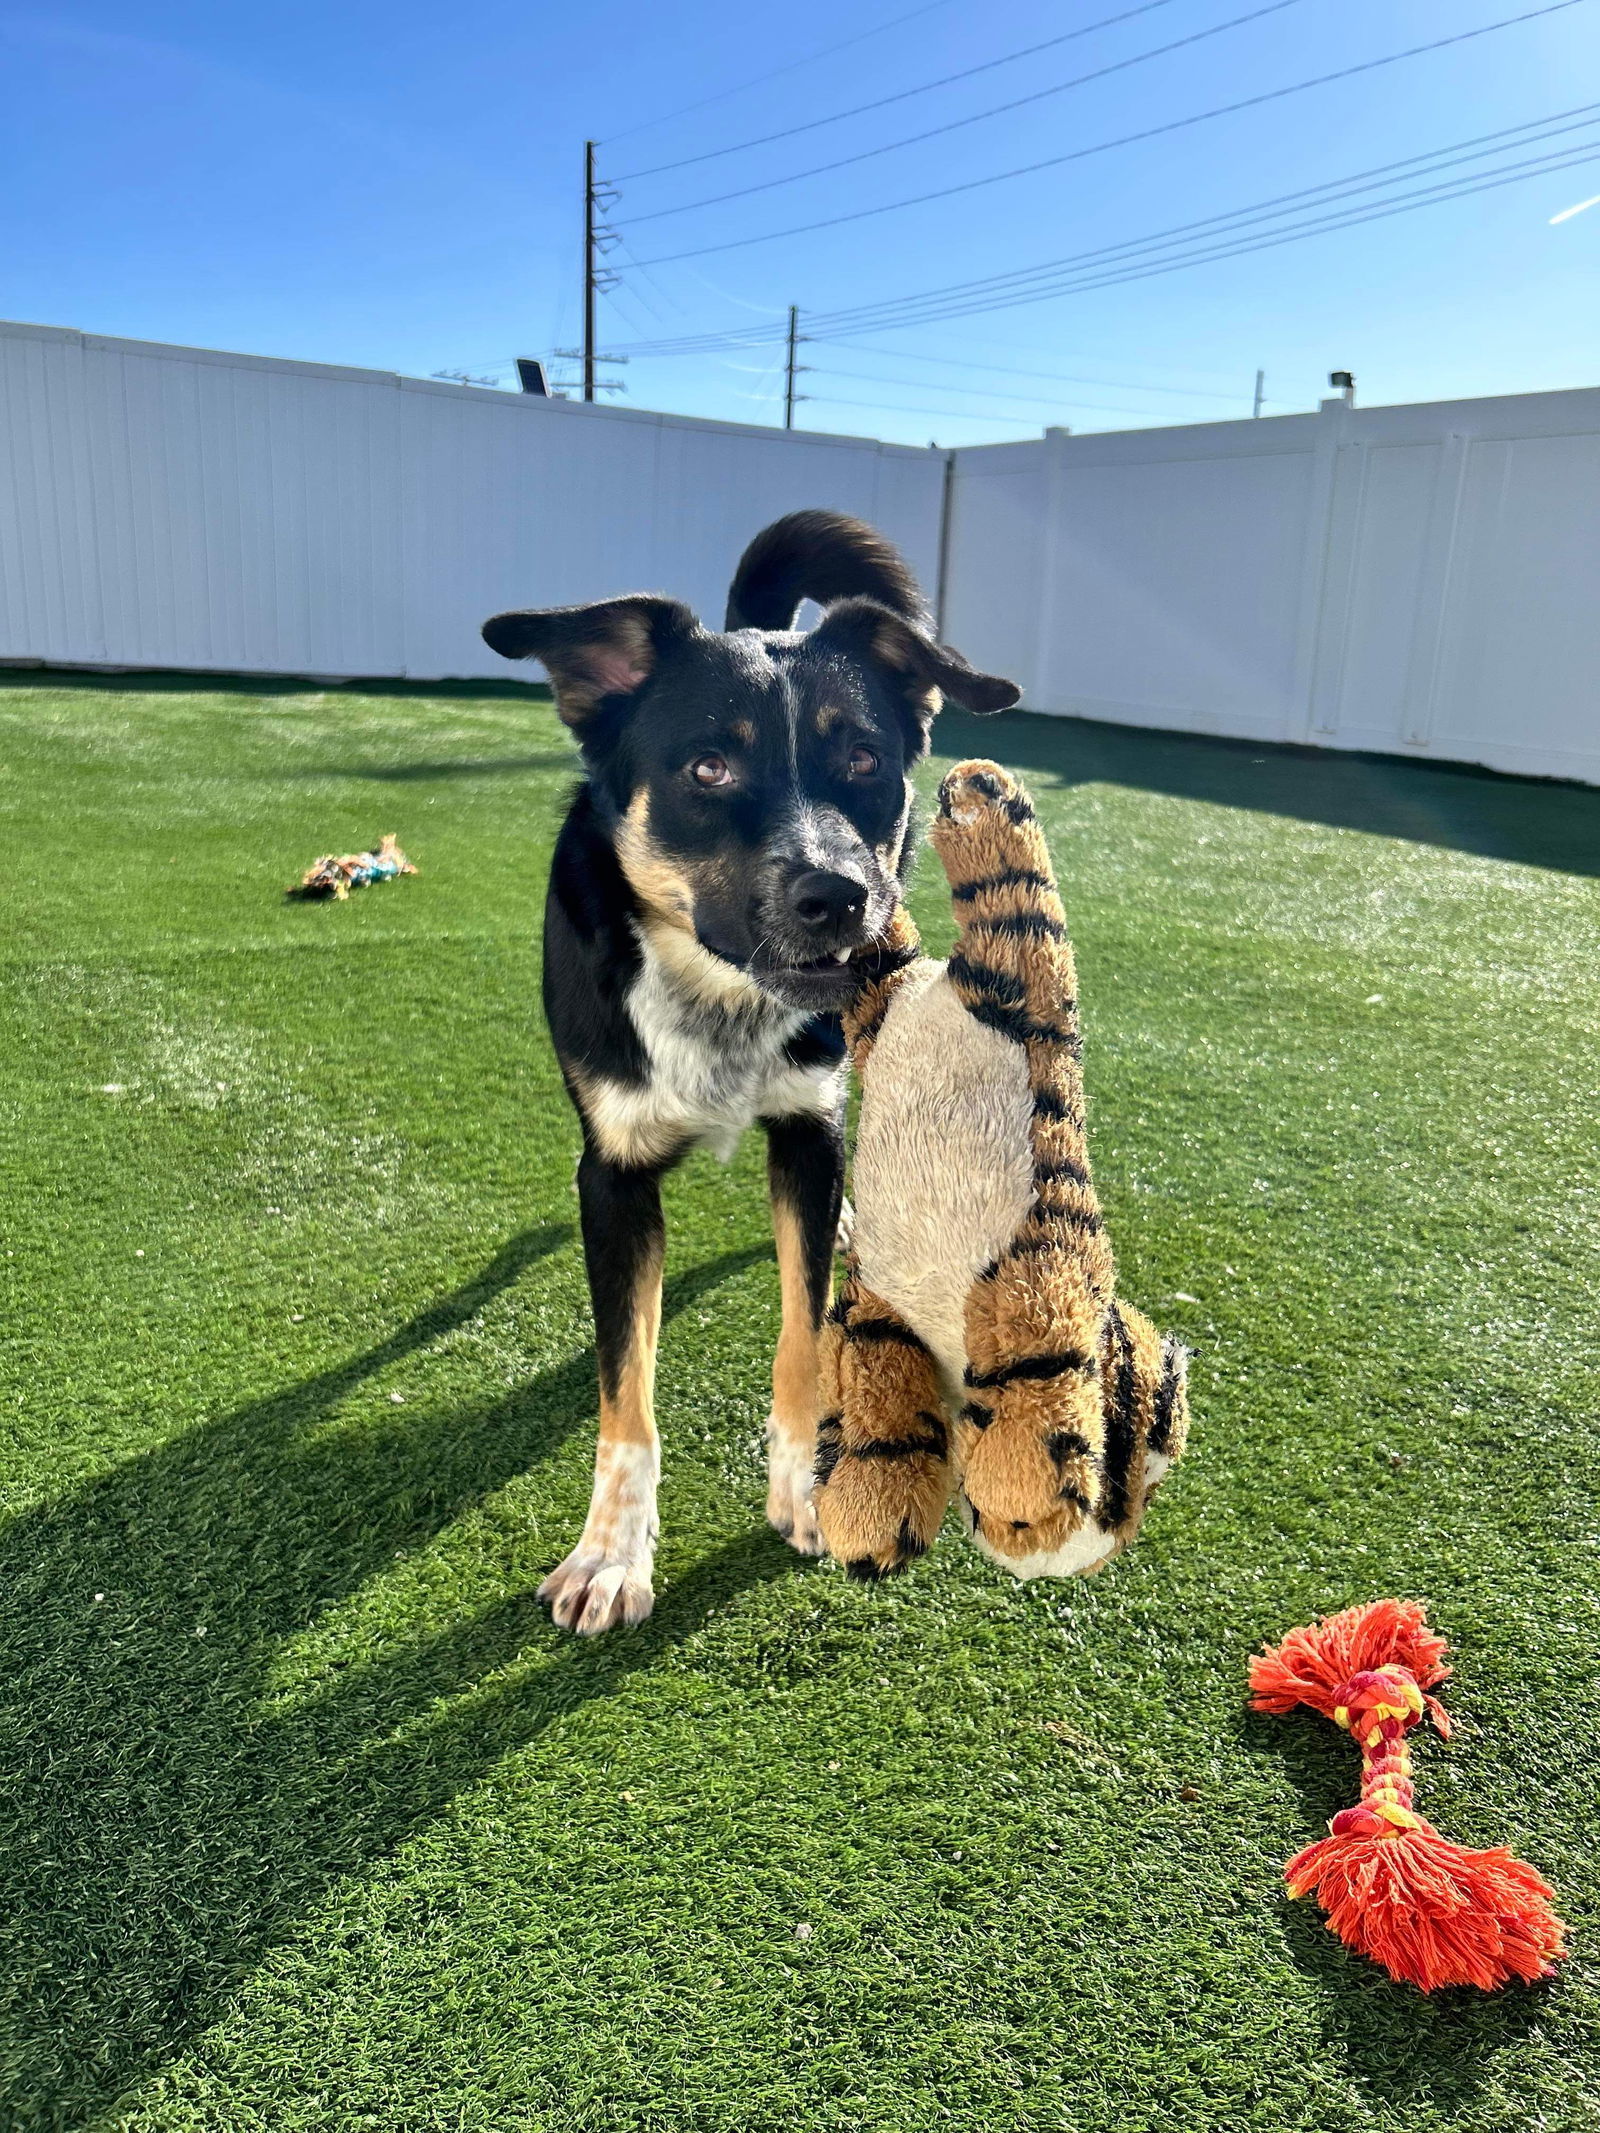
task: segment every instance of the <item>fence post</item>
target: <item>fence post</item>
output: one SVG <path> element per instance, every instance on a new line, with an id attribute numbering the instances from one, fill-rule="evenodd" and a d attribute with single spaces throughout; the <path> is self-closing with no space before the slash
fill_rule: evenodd
<path id="1" fill-rule="evenodd" d="M 1065 471 L 1071 433 L 1066 426 L 1047 427 L 1044 436 L 1048 451 L 1044 483 L 1045 530 L 1041 548 L 1037 627 L 1035 641 L 1035 671 L 1025 690 L 1028 708 L 1066 712 L 1064 693 L 1058 689 L 1054 673 L 1055 655 L 1059 638 L 1058 613 L 1062 595 L 1057 584 L 1065 509 Z"/>
<path id="2" fill-rule="evenodd" d="M 1343 396 L 1321 400 L 1319 405 L 1306 518 L 1305 541 L 1297 612 L 1295 665 L 1286 739 L 1308 741 L 1312 733 L 1323 647 L 1322 640 L 1339 449 L 1347 437 L 1350 413 L 1349 402 Z"/>
<path id="3" fill-rule="evenodd" d="M 1423 570 L 1406 685 L 1403 739 L 1407 745 L 1426 748 L 1432 739 L 1443 668 L 1447 627 L 1450 617 L 1458 540 L 1471 440 L 1461 431 L 1451 431 L 1441 440 L 1427 522 Z"/>

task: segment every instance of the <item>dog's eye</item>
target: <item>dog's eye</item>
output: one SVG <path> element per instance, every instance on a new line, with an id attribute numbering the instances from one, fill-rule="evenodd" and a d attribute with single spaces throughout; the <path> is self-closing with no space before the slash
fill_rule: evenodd
<path id="1" fill-rule="evenodd" d="M 724 756 L 714 753 L 709 753 L 695 760 L 690 767 L 692 776 L 700 785 L 708 787 L 725 786 L 732 783 L 732 774 Z"/>
<path id="2" fill-rule="evenodd" d="M 857 777 L 869 777 L 879 769 L 879 757 L 871 748 L 858 745 L 851 750 L 848 761 L 851 775 Z"/>

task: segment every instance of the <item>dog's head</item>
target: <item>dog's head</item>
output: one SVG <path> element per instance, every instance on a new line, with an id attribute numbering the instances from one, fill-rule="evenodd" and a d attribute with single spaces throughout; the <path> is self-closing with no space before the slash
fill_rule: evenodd
<path id="1" fill-rule="evenodd" d="M 860 595 L 837 600 L 809 634 L 757 626 L 708 631 L 687 607 L 661 596 L 633 595 L 585 607 L 505 613 L 484 624 L 483 636 L 504 657 L 540 659 L 552 677 L 559 713 L 580 740 L 596 802 L 611 826 L 620 862 L 648 923 L 675 928 L 788 1004 L 813 1011 L 842 1007 L 857 987 L 848 959 L 887 928 L 900 893 L 912 794 L 908 771 L 927 751 L 930 726 L 944 696 L 976 712 L 1003 709 L 1020 693 L 1011 683 L 975 672 L 924 628 L 913 589 L 895 605 Z M 777 596 L 791 618 L 801 596 L 832 585 L 802 566 Z M 912 582 L 894 557 L 900 580 L 856 574 L 892 594 Z M 830 518 L 830 527 L 876 543 L 868 529 Z"/>

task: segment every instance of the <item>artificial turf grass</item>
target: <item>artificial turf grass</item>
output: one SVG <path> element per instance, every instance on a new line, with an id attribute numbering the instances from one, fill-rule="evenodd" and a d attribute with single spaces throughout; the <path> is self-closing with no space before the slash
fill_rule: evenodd
<path id="1" fill-rule="evenodd" d="M 18 1786 L 0 1852 L 0 2124 L 159 2127 L 903 2128 L 1595 2125 L 1595 1534 L 1594 881 L 1539 864 L 1600 850 L 1600 796 L 1026 720 L 944 721 L 943 753 L 994 752 L 1028 774 L 1055 846 L 1083 972 L 1092 1147 L 1128 1293 L 1195 1340 L 1196 1439 L 1130 1555 L 1093 1582 L 1018 1589 L 947 1533 L 925 1566 L 869 1593 L 793 1556 L 761 1526 L 758 1435 L 777 1306 L 756 1144 L 672 1180 L 660 1405 L 667 1456 L 657 1614 L 639 1631 L 581 1646 L 552 1632 L 530 1594 L 582 1521 L 594 1396 L 570 1183 L 576 1136 L 538 1025 L 531 940 L 570 760 L 549 708 L 522 694 L 46 683 L 0 689 L 6 1327 L 0 1414 L 13 1517 L 0 1537 L 0 1727 Z M 1513 1841 L 1559 1885 L 1578 1951 L 1554 1990 L 1423 2003 L 1358 1964 L 1280 1890 L 1279 1866 L 1351 1792 L 1348 1745 L 1243 1713 L 1244 1655 L 1306 1615 L 1388 1590 L 1422 1594 L 1458 1647 L 1457 1744 L 1421 1751 L 1431 1811 L 1461 1842 Z M 424 872 L 331 909 L 279 902 L 307 860 L 394 827 Z M 936 875 L 922 870 L 916 909 L 933 946 L 948 936 Z M 1339 826 L 1364 818 L 1432 840 L 1402 843 Z"/>

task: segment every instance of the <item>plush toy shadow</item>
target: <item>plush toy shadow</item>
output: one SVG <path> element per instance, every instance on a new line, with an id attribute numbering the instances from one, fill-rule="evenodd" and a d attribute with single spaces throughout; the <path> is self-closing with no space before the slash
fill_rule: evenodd
<path id="1" fill-rule="evenodd" d="M 1134 1537 L 1153 1491 L 1182 1451 L 1188 1427 L 1185 1348 L 1114 1294 L 1114 1265 L 1087 1160 L 1074 961 L 1047 847 L 1024 787 L 994 763 L 967 761 L 945 777 L 931 841 L 949 879 L 960 937 L 947 964 L 921 958 L 912 922 L 901 912 L 889 937 L 859 959 L 866 981 L 845 1029 L 864 1091 L 854 1161 L 854 1232 L 846 1282 L 825 1334 L 816 1505 L 827 1547 L 855 1576 L 880 1577 L 927 1551 L 956 1488 L 975 1544 L 1020 1578 L 1095 1571 Z"/>

